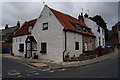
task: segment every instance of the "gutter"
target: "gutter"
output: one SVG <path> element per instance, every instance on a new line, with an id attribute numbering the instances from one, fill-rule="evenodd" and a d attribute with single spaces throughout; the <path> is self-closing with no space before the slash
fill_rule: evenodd
<path id="1" fill-rule="evenodd" d="M 67 51 L 67 42 L 66 38 L 67 40 L 66 36 L 66 32 L 68 32 L 64 29 L 63 31 L 65 31 L 65 50 L 63 52 L 63 61 L 65 61 L 65 60 L 64 56 L 66 51 Z"/>

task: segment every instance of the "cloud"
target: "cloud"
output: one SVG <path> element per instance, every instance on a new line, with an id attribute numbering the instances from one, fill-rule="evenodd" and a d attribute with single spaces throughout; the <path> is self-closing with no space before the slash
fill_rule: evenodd
<path id="1" fill-rule="evenodd" d="M 68 14 L 76 18 L 77 18 L 80 13 L 82 12 L 81 8 L 83 8 L 83 12 L 87 13 L 87 10 L 89 10 L 89 14 L 90 16 L 94 16 L 98 14 L 100 14 L 107 24 L 109 29 L 111 29 L 112 26 L 116 23 L 117 23 L 118 19 L 118 3 L 116 2 L 46 2 L 46 4 L 50 7 L 66 14 Z M 37 18 L 40 14 L 44 6 L 45 5 L 41 2 L 3 2 L 2 5 L 2 25 L 0 26 L 4 27 L 6 25 L 4 24 L 9 24 L 11 26 L 16 25 L 16 22 L 19 21 L 22 23 L 27 20 L 29 20 Z"/>

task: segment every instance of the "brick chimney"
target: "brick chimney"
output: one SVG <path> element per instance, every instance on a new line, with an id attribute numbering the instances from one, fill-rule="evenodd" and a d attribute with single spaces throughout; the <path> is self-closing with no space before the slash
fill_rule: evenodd
<path id="1" fill-rule="evenodd" d="M 88 18 L 88 14 L 86 12 L 84 16 L 86 18 Z"/>
<path id="2" fill-rule="evenodd" d="M 84 22 L 83 13 L 81 13 L 81 16 L 79 13 L 78 20 L 80 20 L 82 22 Z"/>

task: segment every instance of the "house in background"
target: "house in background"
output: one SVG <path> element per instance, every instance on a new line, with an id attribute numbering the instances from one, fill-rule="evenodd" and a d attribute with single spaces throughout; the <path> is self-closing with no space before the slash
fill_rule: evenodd
<path id="1" fill-rule="evenodd" d="M 82 20 L 81 18 L 79 19 L 85 23 L 85 25 L 86 25 L 91 28 L 92 31 L 95 36 L 96 34 L 96 41 L 95 39 L 96 48 L 99 46 L 105 46 L 105 30 L 100 26 L 96 24 L 96 22 L 90 19 L 89 20 L 88 14 L 85 14 L 84 17 L 82 13 L 80 16 L 82 16 Z"/>
<path id="2" fill-rule="evenodd" d="M 77 19 L 72 17 L 71 16 L 60 12 L 48 7 L 49 6 L 45 5 L 38 19 L 36 20 L 29 21 L 22 26 L 14 35 L 13 40 L 13 53 L 17 56 L 19 56 L 32 57 L 35 52 L 38 56 L 38 58 L 43 59 L 49 60 L 57 62 L 61 62 L 64 61 L 64 58 L 66 54 L 69 54 L 71 56 L 76 56 L 76 57 L 83 53 L 83 50 L 91 50 L 95 48 L 95 38 L 96 36 L 92 33 L 91 28 L 87 27 L 84 23 Z M 86 47 L 86 44 L 90 44 L 88 45 Z M 23 35 L 23 33 L 26 33 L 26 34 Z M 30 31 L 30 34 L 27 34 L 29 33 Z"/>
<path id="3" fill-rule="evenodd" d="M 18 21 L 16 26 L 10 27 L 6 24 L 5 29 L 3 29 L 1 30 L 2 36 L 1 42 L 2 46 L 2 53 L 10 53 L 8 52 L 12 51 L 12 37 L 14 33 L 18 30 L 20 26 L 20 22 Z"/>
<path id="4" fill-rule="evenodd" d="M 112 28 L 111 33 L 111 37 L 110 42 L 111 46 L 115 46 L 120 45 L 120 22 L 116 23 Z"/>

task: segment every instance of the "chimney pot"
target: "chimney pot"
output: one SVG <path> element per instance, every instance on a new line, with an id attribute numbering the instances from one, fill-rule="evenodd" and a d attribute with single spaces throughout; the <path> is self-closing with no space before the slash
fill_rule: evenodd
<path id="1" fill-rule="evenodd" d="M 81 16 L 79 13 L 78 19 L 82 22 L 84 22 L 83 13 L 81 13 Z"/>
<path id="2" fill-rule="evenodd" d="M 5 29 L 6 29 L 10 28 L 8 26 L 8 24 L 6 24 Z"/>
<path id="3" fill-rule="evenodd" d="M 86 12 L 84 16 L 86 18 L 88 18 L 88 14 Z"/>

